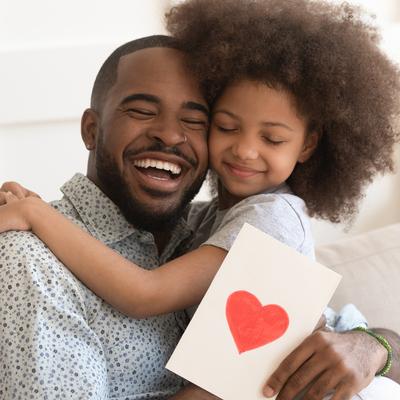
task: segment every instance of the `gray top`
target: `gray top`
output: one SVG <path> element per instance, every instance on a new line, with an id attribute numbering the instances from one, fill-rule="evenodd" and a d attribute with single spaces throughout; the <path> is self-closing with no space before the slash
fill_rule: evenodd
<path id="1" fill-rule="evenodd" d="M 289 188 L 285 183 L 273 190 L 249 197 L 241 201 L 228 210 L 218 210 L 218 200 L 214 199 L 210 202 L 199 202 L 192 205 L 188 217 L 189 224 L 196 233 L 192 245 L 192 249 L 196 248 L 203 244 L 215 246 L 229 251 L 245 221 L 283 243 L 295 249 L 299 252 L 315 260 L 313 241 L 309 219 L 304 201 L 297 196 L 293 195 Z M 350 304 L 342 308 L 338 314 L 327 306 L 324 313 L 328 326 L 336 331 L 340 332 L 352 329 L 358 326 L 367 326 L 367 320 L 354 305 Z M 192 317 L 197 307 L 192 307 L 187 310 L 188 318 Z"/>
<path id="2" fill-rule="evenodd" d="M 297 196 L 293 195 L 286 184 L 283 184 L 273 190 L 249 197 L 241 201 L 228 210 L 218 210 L 218 200 L 214 199 L 210 202 L 193 203 L 188 216 L 188 222 L 196 234 L 193 244 L 193 248 L 197 248 L 202 244 L 212 245 L 229 251 L 240 230 L 245 222 L 250 224 L 307 256 L 314 258 L 314 248 L 309 219 L 304 201 Z"/>
<path id="3" fill-rule="evenodd" d="M 182 334 L 181 324 L 182 313 L 173 313 L 156 317 L 137 320 L 122 315 L 95 295 L 71 274 L 36 236 L 28 232 L 10 232 L 0 235 L 0 352 L 1 356 L 0 381 L 0 399 L 5 400 L 104 399 L 135 400 L 168 398 L 182 386 L 182 379 L 163 368 Z M 95 237 L 127 258 L 148 269 L 152 269 L 169 260 L 177 248 L 192 233 L 183 219 L 173 232 L 170 242 L 160 258 L 152 234 L 134 228 L 128 224 L 118 209 L 92 182 L 82 175 L 77 175 L 63 186 L 64 199 L 53 204 L 56 208 Z"/>

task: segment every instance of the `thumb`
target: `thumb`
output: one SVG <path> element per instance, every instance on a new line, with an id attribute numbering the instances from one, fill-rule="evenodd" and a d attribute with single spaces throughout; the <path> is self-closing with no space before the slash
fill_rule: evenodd
<path id="1" fill-rule="evenodd" d="M 322 314 L 316 326 L 315 327 L 313 332 L 314 332 L 321 329 L 325 328 L 326 324 L 326 319 L 325 315 Z"/>

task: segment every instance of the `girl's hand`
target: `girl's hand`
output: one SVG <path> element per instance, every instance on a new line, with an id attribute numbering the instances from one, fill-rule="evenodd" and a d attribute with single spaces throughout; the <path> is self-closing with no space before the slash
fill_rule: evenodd
<path id="1" fill-rule="evenodd" d="M 22 199 L 28 197 L 35 197 L 40 198 L 40 196 L 34 192 L 29 190 L 25 188 L 21 185 L 16 182 L 10 182 L 5 182 L 0 188 L 0 192 L 10 192 L 14 195 L 19 199 Z M 2 199 L 0 196 L 0 205 L 5 204 L 4 202 L 2 204 Z M 3 200 L 4 201 L 4 197 Z"/>
<path id="2" fill-rule="evenodd" d="M 35 205 L 35 201 L 42 201 L 32 197 L 20 200 L 15 195 L 10 192 L 0 192 L 0 204 L 4 204 L 0 206 L 0 233 L 13 230 L 23 231 L 27 231 L 31 230 L 31 226 L 29 216 Z"/>
<path id="3" fill-rule="evenodd" d="M 19 200 L 17 196 L 11 192 L 9 191 L 0 191 L 0 205 L 4 205 L 9 204 L 13 202 L 15 202 Z"/>

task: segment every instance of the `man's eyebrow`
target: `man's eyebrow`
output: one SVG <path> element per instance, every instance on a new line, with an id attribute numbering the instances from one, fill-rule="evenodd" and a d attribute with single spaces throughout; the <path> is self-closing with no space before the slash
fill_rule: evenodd
<path id="1" fill-rule="evenodd" d="M 126 97 L 121 101 L 120 105 L 123 105 L 132 101 L 135 101 L 140 100 L 149 102 L 153 103 L 158 104 L 160 103 L 160 99 L 156 96 L 148 94 L 142 93 L 135 93 L 137 94 L 132 94 Z"/>
<path id="2" fill-rule="evenodd" d="M 208 117 L 209 117 L 209 111 L 207 107 L 202 104 L 195 102 L 190 101 L 183 103 L 183 109 L 195 110 L 199 111 L 203 113 Z"/>

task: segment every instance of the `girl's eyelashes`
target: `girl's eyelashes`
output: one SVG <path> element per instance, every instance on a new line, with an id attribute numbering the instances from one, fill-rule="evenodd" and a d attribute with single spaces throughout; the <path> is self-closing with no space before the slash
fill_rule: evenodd
<path id="1" fill-rule="evenodd" d="M 276 146 L 282 144 L 286 142 L 284 140 L 274 139 L 267 136 L 263 136 L 264 141 L 266 141 L 268 143 Z"/>
<path id="2" fill-rule="evenodd" d="M 238 130 L 237 128 L 233 127 L 225 127 L 220 125 L 216 125 L 217 129 L 222 132 L 234 132 Z"/>
<path id="3" fill-rule="evenodd" d="M 276 146 L 277 146 L 286 142 L 284 140 L 273 138 L 269 136 L 261 136 L 263 140 L 269 144 Z M 232 127 L 228 127 L 219 125 L 215 125 L 218 131 L 225 133 L 234 133 L 238 131 L 239 129 L 240 128 Z"/>

